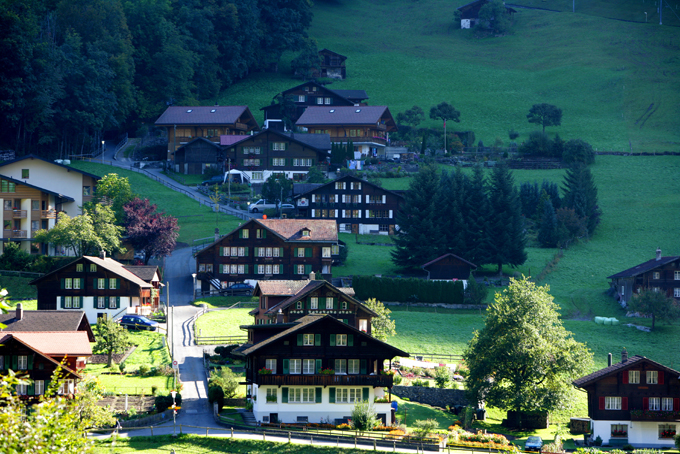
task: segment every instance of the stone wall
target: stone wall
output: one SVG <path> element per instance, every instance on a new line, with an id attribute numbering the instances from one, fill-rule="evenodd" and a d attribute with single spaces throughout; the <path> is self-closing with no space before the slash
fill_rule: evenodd
<path id="1" fill-rule="evenodd" d="M 133 427 L 146 427 L 161 422 L 172 421 L 172 409 L 168 409 L 161 413 L 151 415 L 141 418 L 132 420 L 124 421 L 120 421 L 122 427 L 126 428 Z"/>
<path id="2" fill-rule="evenodd" d="M 411 386 L 393 386 L 392 393 L 401 398 L 407 398 L 411 401 L 427 404 L 433 406 L 445 408 L 447 406 L 453 407 L 456 406 L 467 406 L 469 403 L 465 395 L 465 390 L 459 390 L 434 388 Z"/>

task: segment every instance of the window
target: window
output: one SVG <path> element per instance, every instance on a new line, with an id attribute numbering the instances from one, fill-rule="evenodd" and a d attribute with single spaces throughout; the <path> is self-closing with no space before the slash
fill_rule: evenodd
<path id="1" fill-rule="evenodd" d="M 243 147 L 243 153 L 246 154 L 261 154 L 261 148 L 259 147 Z"/>
<path id="2" fill-rule="evenodd" d="M 318 309 L 318 297 L 311 297 L 310 300 L 310 309 Z"/>
<path id="3" fill-rule="evenodd" d="M 346 374 L 347 372 L 346 365 L 346 361 L 343 359 L 335 359 L 334 362 L 334 366 L 335 374 Z"/>
<path id="4" fill-rule="evenodd" d="M 33 211 L 37 211 L 40 210 L 40 201 L 38 200 L 32 200 L 31 202 L 31 206 Z"/>
<path id="5" fill-rule="evenodd" d="M 238 265 L 236 264 L 231 264 L 230 267 L 230 274 L 237 274 L 238 272 Z"/>
<path id="6" fill-rule="evenodd" d="M 27 395 L 28 385 L 24 384 L 18 384 L 16 387 L 17 396 L 18 395 Z"/>
<path id="7" fill-rule="evenodd" d="M 252 179 L 255 180 L 262 180 L 263 178 L 263 172 L 253 172 L 252 175 Z"/>
<path id="8" fill-rule="evenodd" d="M 300 374 L 301 372 L 301 359 L 291 359 L 289 362 L 289 373 L 292 374 Z"/>
<path id="9" fill-rule="evenodd" d="M 305 95 L 298 95 L 298 102 L 302 102 L 301 103 L 305 102 Z"/>
<path id="10" fill-rule="evenodd" d="M 628 427 L 627 424 L 612 424 L 611 427 L 611 436 L 614 437 L 626 437 L 627 435 L 627 431 Z"/>
<path id="11" fill-rule="evenodd" d="M 294 158 L 293 161 L 293 165 L 296 166 L 300 166 L 309 167 L 313 164 L 311 158 Z"/>
<path id="12" fill-rule="evenodd" d="M 280 257 L 281 248 L 273 248 L 273 257 Z"/>
<path id="13" fill-rule="evenodd" d="M 259 265 L 258 266 L 258 270 L 257 274 L 265 274 L 265 265 L 261 265 L 263 264 Z"/>
<path id="14" fill-rule="evenodd" d="M 73 287 L 72 283 L 73 279 L 69 278 L 65 278 L 64 281 L 64 288 L 67 289 L 72 289 Z"/>
<path id="15" fill-rule="evenodd" d="M 654 411 L 659 411 L 661 407 L 660 406 L 660 398 L 658 397 L 650 397 L 649 400 L 649 408 L 647 409 Z"/>
<path id="16" fill-rule="evenodd" d="M 110 278 L 109 281 L 109 288 L 112 289 L 116 289 L 117 287 L 117 279 L 115 278 Z"/>
<path id="17" fill-rule="evenodd" d="M 285 151 L 286 147 L 286 143 L 284 142 L 272 142 L 272 150 L 277 151 Z"/>
<path id="18" fill-rule="evenodd" d="M 673 405 L 673 398 L 670 398 L 666 397 L 661 399 L 661 410 L 664 411 L 672 411 L 674 410 Z"/>
<path id="19" fill-rule="evenodd" d="M 674 288 L 674 297 L 676 298 L 680 298 L 680 288 Z"/>
<path id="20" fill-rule="evenodd" d="M 246 166 L 260 166 L 260 159 L 244 159 L 243 161 L 243 165 Z"/>
<path id="21" fill-rule="evenodd" d="M 29 177 L 29 169 L 22 169 L 22 179 L 28 179 Z"/>
<path id="22" fill-rule="evenodd" d="M 303 345 L 306 346 L 313 346 L 314 344 L 314 334 L 303 334 Z"/>
<path id="23" fill-rule="evenodd" d="M 10 200 L 5 200 L 4 203 L 4 210 L 9 211 L 13 210 L 12 201 Z"/>
<path id="24" fill-rule="evenodd" d="M 649 384 L 657 384 L 658 382 L 658 371 L 647 371 L 646 374 L 646 383 Z"/>
<path id="25" fill-rule="evenodd" d="M 653 287 L 652 290 L 654 292 L 659 293 L 660 291 L 660 287 Z"/>
<path id="26" fill-rule="evenodd" d="M 59 395 L 60 394 L 70 394 L 74 393 L 75 389 L 75 381 L 72 379 L 65 379 L 61 384 L 58 390 Z"/>
<path id="27" fill-rule="evenodd" d="M 351 190 L 361 190 L 361 182 L 351 182 Z"/>
<path id="28" fill-rule="evenodd" d="M 332 255 L 339 255 L 339 245 L 333 245 L 332 248 Z"/>
<path id="29" fill-rule="evenodd" d="M 628 383 L 631 384 L 639 384 L 640 382 L 640 371 L 635 370 L 632 370 L 628 371 Z"/>
<path id="30" fill-rule="evenodd" d="M 324 98 L 322 97 L 318 97 L 317 100 L 317 105 L 323 105 L 324 103 Z"/>
<path id="31" fill-rule="evenodd" d="M 660 424 L 659 427 L 659 438 L 672 438 L 675 436 L 676 432 L 676 425 L 672 424 Z"/>
<path id="32" fill-rule="evenodd" d="M 326 309 L 329 310 L 334 308 L 334 302 L 333 297 L 326 297 Z"/>
<path id="33" fill-rule="evenodd" d="M 257 256 L 260 257 L 265 257 L 266 252 L 266 248 L 260 247 L 261 248 L 257 248 Z"/>
<path id="34" fill-rule="evenodd" d="M 349 359 L 348 361 L 347 359 L 348 366 L 347 370 L 349 375 L 350 374 L 359 374 L 360 372 L 360 360 L 358 359 Z"/>
<path id="35" fill-rule="evenodd" d="M 360 319 L 359 322 L 359 330 L 363 332 L 367 332 L 368 320 L 366 319 Z"/>
<path id="36" fill-rule="evenodd" d="M 81 308 L 80 299 L 80 297 L 78 296 L 74 296 L 73 299 L 73 308 L 77 309 Z"/>
<path id="37" fill-rule="evenodd" d="M 389 225 L 385 224 L 380 224 L 379 227 L 379 231 L 382 232 L 389 232 Z"/>
<path id="38" fill-rule="evenodd" d="M 115 297 L 109 297 L 109 309 L 116 309 L 117 307 L 117 298 Z"/>
<path id="39" fill-rule="evenodd" d="M 245 274 L 245 265 L 241 264 L 240 263 L 237 267 L 237 274 Z"/>
<path id="40" fill-rule="evenodd" d="M 272 166 L 285 166 L 285 158 L 272 158 Z"/>
<path id="41" fill-rule="evenodd" d="M 341 305 L 341 310 L 347 310 L 348 306 L 348 303 L 346 302 L 342 302 Z"/>
<path id="42" fill-rule="evenodd" d="M 324 97 L 324 102 L 326 105 L 330 105 L 332 102 L 332 98 L 328 97 L 326 97 L 325 99 Z"/>
<path id="43" fill-rule="evenodd" d="M 63 307 L 66 308 L 72 308 L 72 298 L 71 296 L 68 296 L 64 297 L 64 302 Z"/>
<path id="44" fill-rule="evenodd" d="M 331 256 L 331 248 L 329 247 L 323 247 L 322 250 L 322 257 L 326 258 L 330 258 Z"/>
<path id="45" fill-rule="evenodd" d="M 92 272 L 96 272 L 97 270 L 97 265 L 95 264 L 90 264 L 89 271 Z"/>
<path id="46" fill-rule="evenodd" d="M 82 262 L 81 264 L 77 264 L 76 267 L 76 272 L 83 272 L 84 268 Z"/>
<path id="47" fill-rule="evenodd" d="M 674 280 L 680 280 L 680 271 L 674 271 Z"/>
<path id="48" fill-rule="evenodd" d="M 341 403 L 354 403 L 358 402 L 362 400 L 362 392 L 361 388 L 336 388 L 336 402 Z"/>
<path id="49" fill-rule="evenodd" d="M 296 303 L 296 309 L 298 310 L 302 309 L 302 303 L 303 302 L 299 301 L 297 302 Z"/>
<path id="50" fill-rule="evenodd" d="M 288 403 L 315 403 L 315 388 L 290 388 L 289 390 Z"/>
<path id="51" fill-rule="evenodd" d="M 97 308 L 100 309 L 105 309 L 106 307 L 106 302 L 105 297 L 98 297 L 97 300 Z"/>
<path id="52" fill-rule="evenodd" d="M 265 362 L 265 366 L 267 369 L 272 370 L 274 374 L 275 374 L 277 370 L 276 367 L 277 360 L 275 359 L 266 359 Z"/>
<path id="53" fill-rule="evenodd" d="M 305 248 L 298 248 L 297 251 L 297 257 L 305 257 Z"/>
<path id="54" fill-rule="evenodd" d="M 303 264 L 299 264 L 301 265 L 297 265 L 297 273 L 295 274 L 305 274 L 305 265 Z"/>
<path id="55" fill-rule="evenodd" d="M 238 247 L 225 247 L 224 250 L 224 255 L 226 256 L 230 256 L 234 257 L 238 255 Z"/>
<path id="56" fill-rule="evenodd" d="M 249 237 L 249 231 L 248 229 L 245 229 L 241 230 L 241 238 L 246 239 L 250 238 Z"/>
<path id="57" fill-rule="evenodd" d="M 28 370 L 28 356 L 23 355 L 19 355 L 21 356 L 18 356 L 18 370 Z"/>
<path id="58" fill-rule="evenodd" d="M 606 398 L 605 396 L 605 410 L 620 410 L 621 408 L 621 397 L 611 397 L 607 396 Z"/>
<path id="59" fill-rule="evenodd" d="M 89 186 L 83 186 L 83 196 L 87 197 L 90 196 L 91 196 L 91 187 Z"/>
<path id="60" fill-rule="evenodd" d="M 266 391 L 266 402 L 271 403 L 276 403 L 277 401 L 277 389 L 275 388 L 267 388 Z"/>
<path id="61" fill-rule="evenodd" d="M 653 272 L 653 276 L 652 278 L 656 280 L 660 279 L 660 272 L 656 271 L 658 272 Z"/>
<path id="62" fill-rule="evenodd" d="M 337 334 L 336 337 L 336 346 L 347 346 L 347 335 L 345 334 Z"/>
<path id="63" fill-rule="evenodd" d="M 100 289 L 105 289 L 105 285 L 106 279 L 102 278 L 98 278 L 100 279 L 97 279 L 97 288 Z"/>
<path id="64" fill-rule="evenodd" d="M 343 183 L 341 182 L 335 182 L 335 188 L 336 190 L 340 190 L 343 189 Z"/>
<path id="65" fill-rule="evenodd" d="M 34 394 L 37 395 L 43 395 L 44 393 L 44 380 L 36 380 L 34 383 Z"/>
<path id="66" fill-rule="evenodd" d="M 315 359 L 304 359 L 303 362 L 303 374 L 314 374 L 315 372 Z"/>

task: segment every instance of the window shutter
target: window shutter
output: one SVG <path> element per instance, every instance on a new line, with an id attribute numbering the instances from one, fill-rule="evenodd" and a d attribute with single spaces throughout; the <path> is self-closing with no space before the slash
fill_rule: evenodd
<path id="1" fill-rule="evenodd" d="M 32 370 L 33 368 L 33 355 L 28 355 L 27 360 L 27 370 Z"/>
<path id="2" fill-rule="evenodd" d="M 288 142 L 284 142 L 284 150 L 287 150 L 288 148 L 289 143 Z"/>
<path id="3" fill-rule="evenodd" d="M 267 233 L 266 229 L 263 229 L 262 232 L 262 238 L 266 238 L 267 237 Z"/>
<path id="4" fill-rule="evenodd" d="M 297 346 L 302 346 L 303 344 L 303 334 L 297 334 Z"/>
<path id="5" fill-rule="evenodd" d="M 353 346 L 354 344 L 353 334 L 349 334 L 347 335 L 348 339 L 348 346 Z"/>
<path id="6" fill-rule="evenodd" d="M 333 303 L 333 309 L 336 310 L 338 309 L 338 299 L 336 298 L 334 298 L 332 299 Z"/>
<path id="7" fill-rule="evenodd" d="M 85 280 L 84 278 L 80 278 L 80 286 L 81 290 L 85 290 Z"/>
<path id="8" fill-rule="evenodd" d="M 362 391 L 362 400 L 367 401 L 369 400 L 369 388 L 364 387 Z"/>
<path id="9" fill-rule="evenodd" d="M 318 373 L 322 368 L 322 360 L 320 359 L 316 359 L 315 362 L 315 372 Z M 320 336 L 319 334 L 318 336 Z"/>
<path id="10" fill-rule="evenodd" d="M 244 266 L 244 273 L 247 274 L 249 273 L 249 266 L 250 265 L 246 264 Z"/>
<path id="11" fill-rule="evenodd" d="M 369 210 L 365 210 L 365 217 L 368 219 L 370 217 Z"/>
<path id="12" fill-rule="evenodd" d="M 244 257 L 248 257 L 249 255 L 249 247 L 244 247 Z"/>
<path id="13" fill-rule="evenodd" d="M 116 309 L 120 309 L 120 297 L 116 297 Z M 173 334 L 174 336 L 174 333 Z"/>
<path id="14" fill-rule="evenodd" d="M 63 289 L 65 288 L 65 279 L 63 278 L 61 279 L 60 280 L 60 288 Z"/>
<path id="15" fill-rule="evenodd" d="M 628 410 L 628 397 L 622 397 L 621 408 L 623 410 Z"/>
<path id="16" fill-rule="evenodd" d="M 664 371 L 658 371 L 658 384 L 663 385 L 664 383 Z"/>
<path id="17" fill-rule="evenodd" d="M 392 219 L 393 217 L 393 210 L 389 210 L 389 218 Z"/>
<path id="18" fill-rule="evenodd" d="M 623 372 L 622 383 L 624 384 L 628 384 L 629 382 L 629 371 L 625 371 Z"/>
<path id="19" fill-rule="evenodd" d="M 320 346 L 321 344 L 321 335 L 319 334 L 315 334 L 314 341 L 314 345 L 316 346 Z M 316 360 L 319 361 L 321 360 Z"/>
<path id="20" fill-rule="evenodd" d="M 222 247 L 218 247 L 218 254 L 221 258 L 223 255 L 223 249 Z M 240 234 L 240 230 L 239 233 Z M 240 239 L 240 235 L 239 236 Z"/>
<path id="21" fill-rule="evenodd" d="M 280 253 L 279 255 L 281 258 L 284 257 L 284 248 L 282 247 L 280 248 L 278 249 L 280 249 Z"/>
<path id="22" fill-rule="evenodd" d="M 312 209 L 311 212 L 311 217 L 314 218 L 315 216 L 315 209 Z"/>
<path id="23" fill-rule="evenodd" d="M 287 387 L 283 387 L 282 390 L 282 403 L 288 403 L 288 389 Z"/>
<path id="24" fill-rule="evenodd" d="M 18 356 L 16 355 L 12 355 L 12 370 L 17 371 L 18 367 Z"/>
<path id="25" fill-rule="evenodd" d="M 335 403 L 335 393 L 336 389 L 334 387 L 330 387 L 329 390 L 329 403 Z"/>
<path id="26" fill-rule="evenodd" d="M 312 257 L 312 248 L 305 248 L 305 257 L 310 258 L 308 257 Z"/>
<path id="27" fill-rule="evenodd" d="M 342 185 L 342 189 L 345 190 L 346 190 L 346 182 L 343 182 Z"/>
<path id="28" fill-rule="evenodd" d="M 241 230 L 243 229 L 239 230 L 239 238 L 242 239 L 243 237 L 243 230 Z"/>
<path id="29" fill-rule="evenodd" d="M 680 409 L 680 398 L 674 398 L 673 401 L 673 411 L 679 411 Z"/>
<path id="30" fill-rule="evenodd" d="M 342 198 L 342 203 L 345 203 L 345 196 L 343 193 Z"/>
<path id="31" fill-rule="evenodd" d="M 104 278 L 105 289 L 109 289 L 109 280 L 108 278 Z"/>
<path id="32" fill-rule="evenodd" d="M 50 386 L 50 384 L 51 380 L 44 380 L 44 387 L 43 392 L 46 394 Z"/>
<path id="33" fill-rule="evenodd" d="M 361 359 L 360 362 L 360 374 L 365 375 L 367 372 L 367 360 L 365 359 Z"/>
<path id="34" fill-rule="evenodd" d="M 305 265 L 305 274 L 309 275 L 312 271 L 312 265 Z"/>
<path id="35" fill-rule="evenodd" d="M 29 396 L 35 395 L 35 387 L 34 383 L 36 382 L 32 382 L 28 385 L 27 394 L 27 395 L 31 395 Z"/>
<path id="36" fill-rule="evenodd" d="M 386 195 L 382 195 L 382 203 L 385 204 L 386 202 Z"/>
<path id="37" fill-rule="evenodd" d="M 605 397 L 599 397 L 599 410 L 604 410 L 605 408 Z"/>
<path id="38" fill-rule="evenodd" d="M 57 307 L 59 310 L 59 308 L 63 309 L 62 301 L 62 297 L 58 296 L 57 295 L 56 300 Z"/>
<path id="39" fill-rule="evenodd" d="M 643 410 L 649 410 L 649 398 L 647 397 L 643 397 Z"/>
<path id="40" fill-rule="evenodd" d="M 116 289 L 120 289 L 121 288 L 120 285 L 120 279 L 118 278 L 115 279 L 116 285 Z"/>
<path id="41" fill-rule="evenodd" d="M 289 359 L 283 359 L 283 374 L 289 374 Z"/>
<path id="42" fill-rule="evenodd" d="M 331 334 L 330 337 L 330 346 L 335 346 L 336 344 L 336 336 L 335 334 Z"/>
<path id="43" fill-rule="evenodd" d="M 346 217 L 345 212 L 345 210 L 342 210 L 342 218 L 345 218 Z"/>
<path id="44" fill-rule="evenodd" d="M 318 403 L 322 403 L 322 388 L 318 387 L 316 388 L 315 389 L 315 402 Z"/>
<path id="45" fill-rule="evenodd" d="M 258 257 L 258 249 L 260 248 L 256 247 L 255 247 L 253 248 L 254 252 L 254 257 Z"/>
<path id="46" fill-rule="evenodd" d="M 362 212 L 361 210 L 357 210 L 358 214 L 358 215 L 359 220 L 362 216 Z"/>

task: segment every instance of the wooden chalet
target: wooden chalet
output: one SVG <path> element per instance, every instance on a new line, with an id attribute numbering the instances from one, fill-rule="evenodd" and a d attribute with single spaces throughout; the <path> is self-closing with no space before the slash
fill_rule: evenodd
<path id="1" fill-rule="evenodd" d="M 609 355 L 609 366 L 572 382 L 575 386 L 585 390 L 588 395 L 588 413 L 591 420 L 591 440 L 600 437 L 606 445 L 631 445 L 635 447 L 653 447 L 672 446 L 674 442 L 673 438 L 680 423 L 680 372 L 642 356 L 637 355 L 630 358 L 624 349 L 619 363 L 613 364 Z"/>
<path id="2" fill-rule="evenodd" d="M 220 144 L 211 141 L 202 137 L 198 137 L 177 149 L 173 158 L 173 167 L 176 172 L 184 174 L 203 174 L 208 168 L 217 168 L 222 170 L 224 166 L 225 154 Z M 238 136 L 242 138 L 247 136 Z"/>
<path id="3" fill-rule="evenodd" d="M 476 0 L 472 2 L 457 8 L 458 11 L 460 11 L 461 21 L 461 28 L 466 29 L 473 28 L 479 21 L 479 12 L 482 7 L 490 1 L 488 0 Z M 506 6 L 506 11 L 509 15 L 518 12 L 512 8 Z"/>
<path id="4" fill-rule="evenodd" d="M 347 175 L 303 193 L 296 195 L 294 199 L 298 217 L 314 219 L 333 219 L 337 221 L 340 232 L 366 234 L 394 234 L 397 228 L 396 219 L 400 206 L 405 201 L 403 196 L 351 175 Z"/>
<path id="5" fill-rule="evenodd" d="M 638 265 L 610 276 L 610 285 L 613 289 L 615 297 L 623 307 L 627 307 L 627 302 L 637 293 L 644 289 L 662 292 L 669 297 L 673 297 L 680 304 L 680 256 L 661 256 L 661 249 L 656 249 L 656 259 L 649 260 Z"/>
<path id="6" fill-rule="evenodd" d="M 391 395 L 385 396 L 384 388 L 392 389 L 393 381 L 390 361 L 395 356 L 407 357 L 407 353 L 377 339 L 330 314 L 306 315 L 286 323 L 279 317 L 279 323 L 242 326 L 248 333 L 249 341 L 233 352 L 246 357 L 246 383 L 248 387 L 248 397 L 252 398 L 254 418 L 263 423 L 317 423 L 329 420 L 336 423 L 345 422 L 350 416 L 355 403 L 365 400 L 374 404 L 378 416 L 386 426 L 395 422 L 390 404 Z"/>
<path id="7" fill-rule="evenodd" d="M 258 124 L 247 106 L 171 106 L 156 120 L 155 125 L 166 128 L 168 139 L 168 160 L 174 162 L 174 153 L 181 147 L 188 144 L 197 137 L 201 137 L 219 145 L 221 135 L 244 135 L 260 129 Z"/>
<path id="8" fill-rule="evenodd" d="M 83 332 L 87 334 L 89 342 L 95 342 L 95 337 L 84 311 L 60 311 L 58 312 L 46 310 L 24 310 L 22 304 L 18 303 L 15 310 L 4 314 L 0 314 L 0 324 L 5 326 L 0 329 L 0 333 L 15 332 Z"/>
<path id="9" fill-rule="evenodd" d="M 383 153 L 378 151 L 387 145 L 389 138 L 389 132 L 398 130 L 396 124 L 387 106 L 326 106 L 322 107 L 308 107 L 296 122 L 297 127 L 305 128 L 312 133 L 329 133 L 332 143 L 353 143 L 355 153 L 359 153 L 363 156 L 376 156 Z"/>
<path id="10" fill-rule="evenodd" d="M 348 57 L 324 48 L 318 52 L 321 62 L 319 66 L 319 71 L 317 77 L 324 77 L 338 79 L 346 79 L 346 68 L 345 63 Z"/>
<path id="11" fill-rule="evenodd" d="M 477 268 L 476 265 L 458 256 L 451 253 L 447 253 L 421 266 L 428 274 L 428 280 L 460 280 L 467 281 L 471 272 Z"/>
<path id="12" fill-rule="evenodd" d="M 369 97 L 364 90 L 334 90 L 327 87 L 314 81 L 309 81 L 284 91 L 276 95 L 274 99 L 280 96 L 293 102 L 295 106 L 295 112 L 289 120 L 294 124 L 306 109 L 311 106 L 357 106 L 366 105 L 366 101 Z M 283 129 L 282 122 L 284 116 L 280 105 L 273 103 L 260 109 L 264 111 L 265 125 L 271 129 Z"/>
<path id="13" fill-rule="evenodd" d="M 336 222 L 329 220 L 263 219 L 251 219 L 228 234 L 220 238 L 196 254 L 197 291 L 218 293 L 233 283 L 274 279 L 293 280 L 302 280 L 307 278 L 311 272 L 317 272 L 330 279 L 333 257 L 339 254 L 338 236 Z"/>
<path id="14" fill-rule="evenodd" d="M 32 281 L 30 284 L 36 286 L 38 295 L 38 310 L 53 311 L 84 311 L 90 323 L 95 324 L 99 318 L 114 318 L 129 313 L 148 314 L 158 309 L 159 301 L 160 277 L 156 266 L 132 266 L 124 265 L 108 257 L 99 257 L 83 256 L 67 265 Z"/>

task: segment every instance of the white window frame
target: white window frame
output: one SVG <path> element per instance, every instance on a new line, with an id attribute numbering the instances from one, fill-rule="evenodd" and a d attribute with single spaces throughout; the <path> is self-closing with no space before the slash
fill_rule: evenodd
<path id="1" fill-rule="evenodd" d="M 104 278 L 98 278 L 97 283 L 97 288 L 101 290 L 106 288 L 105 287 L 106 279 Z"/>
<path id="2" fill-rule="evenodd" d="M 667 439 L 669 438 L 662 438 L 660 434 L 664 431 L 671 431 L 676 432 L 676 425 L 674 424 L 659 424 L 658 429 L 658 435 L 659 439 L 669 440 Z"/>
<path id="3" fill-rule="evenodd" d="M 326 297 L 325 302 L 326 303 L 325 306 L 326 310 L 332 310 L 334 302 L 333 297 Z"/>
<path id="4" fill-rule="evenodd" d="M 358 359 L 348 359 L 347 362 L 347 373 L 351 375 L 352 374 L 360 374 L 360 360 Z"/>
<path id="5" fill-rule="evenodd" d="M 28 370 L 28 356 L 26 355 L 19 355 L 18 358 L 18 365 L 17 369 L 20 370 Z"/>
<path id="6" fill-rule="evenodd" d="M 258 265 L 258 270 L 257 274 L 264 274 L 265 272 L 265 266 L 263 264 L 259 264 L 261 265 Z"/>
<path id="7" fill-rule="evenodd" d="M 325 258 L 330 258 L 331 256 L 331 247 L 322 247 L 322 257 Z"/>
<path id="8" fill-rule="evenodd" d="M 336 346 L 347 346 L 347 334 L 336 334 Z"/>
<path id="9" fill-rule="evenodd" d="M 305 346 L 314 346 L 314 334 L 306 333 L 304 334 L 303 335 L 303 341 L 302 345 Z"/>
<path id="10" fill-rule="evenodd" d="M 304 95 L 298 95 L 298 101 L 296 102 L 304 103 L 306 98 L 306 96 Z"/>
<path id="11" fill-rule="evenodd" d="M 17 395 L 21 396 L 23 395 L 27 395 L 28 387 L 28 385 L 26 384 L 17 384 L 16 389 Z"/>
<path id="12" fill-rule="evenodd" d="M 237 274 L 245 274 L 245 269 L 244 264 L 239 264 L 237 268 Z"/>
<path id="13" fill-rule="evenodd" d="M 73 287 L 73 279 L 71 278 L 65 278 L 64 283 L 64 288 L 67 289 L 72 289 Z"/>
<path id="14" fill-rule="evenodd" d="M 354 403 L 362 401 L 362 388 L 336 388 L 336 403 Z"/>
<path id="15" fill-rule="evenodd" d="M 82 272 L 84 271 L 84 267 L 82 263 L 78 264 L 76 264 L 76 272 Z"/>
<path id="16" fill-rule="evenodd" d="M 116 297 L 115 296 L 111 296 L 110 298 L 109 296 L 109 309 L 116 309 L 117 305 Z"/>
<path id="17" fill-rule="evenodd" d="M 629 370 L 628 373 L 628 383 L 631 384 L 639 384 L 640 382 L 640 371 L 638 370 Z"/>
<path id="18" fill-rule="evenodd" d="M 680 280 L 680 271 L 674 271 L 674 280 Z"/>
<path id="19" fill-rule="evenodd" d="M 34 385 L 34 395 L 43 395 L 44 393 L 44 380 L 35 380 Z"/>
<path id="20" fill-rule="evenodd" d="M 345 359 L 335 359 L 334 362 L 334 368 L 335 374 L 340 374 L 344 375 L 347 374 L 347 364 Z"/>
<path id="21" fill-rule="evenodd" d="M 242 229 L 242 233 L 241 235 L 242 239 L 248 239 L 249 237 L 249 230 L 247 229 Z"/>
<path id="22" fill-rule="evenodd" d="M 660 279 L 660 273 L 661 272 L 655 271 L 653 273 L 652 279 L 656 280 Z"/>
<path id="23" fill-rule="evenodd" d="M 311 374 L 315 374 L 315 359 L 304 359 L 303 362 L 303 368 L 302 373 L 305 374 L 309 375 Z"/>
<path id="24" fill-rule="evenodd" d="M 271 358 L 269 359 L 265 359 L 265 368 L 272 370 L 275 375 L 277 370 L 276 368 L 277 364 L 277 359 L 275 358 Z"/>
<path id="25" fill-rule="evenodd" d="M 301 374 L 302 360 L 300 359 L 290 359 L 289 362 L 289 373 L 292 374 Z"/>
<path id="26" fill-rule="evenodd" d="M 661 400 L 661 411 L 673 411 L 674 409 L 673 402 L 673 398 L 667 397 L 663 397 Z"/>
<path id="27" fill-rule="evenodd" d="M 89 270 L 91 271 L 89 272 L 96 272 L 97 270 L 97 265 L 95 264 L 90 264 Z"/>
<path id="28" fill-rule="evenodd" d="M 295 274 L 305 274 L 305 271 L 304 264 L 298 264 L 297 267 L 297 271 L 299 271 Z"/>
<path id="29" fill-rule="evenodd" d="M 106 297 L 100 296 L 98 297 L 97 298 L 97 308 L 100 309 L 106 309 Z"/>
<path id="30" fill-rule="evenodd" d="M 72 297 L 70 296 L 65 296 L 64 298 L 64 302 L 63 307 L 68 309 L 72 308 Z"/>
<path id="31" fill-rule="evenodd" d="M 318 310 L 319 309 L 318 302 L 318 297 L 311 297 L 310 300 L 310 309 Z"/>
<path id="32" fill-rule="evenodd" d="M 674 297 L 676 298 L 680 298 L 680 288 L 674 288 Z"/>
<path id="33" fill-rule="evenodd" d="M 277 388 L 273 387 L 274 388 L 267 388 L 266 391 L 266 397 L 265 402 L 268 403 L 278 403 L 278 399 Z"/>
<path id="34" fill-rule="evenodd" d="M 109 289 L 117 289 L 117 282 L 116 278 L 109 278 Z"/>
<path id="35" fill-rule="evenodd" d="M 658 371 L 646 371 L 646 384 L 658 384 Z"/>
<path id="36" fill-rule="evenodd" d="M 621 410 L 621 397 L 617 396 L 606 396 L 605 399 L 605 410 Z"/>
<path id="37" fill-rule="evenodd" d="M 647 408 L 651 411 L 659 411 L 661 408 L 661 399 L 658 397 L 650 397 L 648 403 L 649 407 Z"/>

